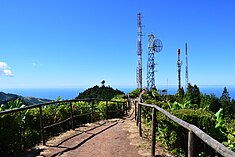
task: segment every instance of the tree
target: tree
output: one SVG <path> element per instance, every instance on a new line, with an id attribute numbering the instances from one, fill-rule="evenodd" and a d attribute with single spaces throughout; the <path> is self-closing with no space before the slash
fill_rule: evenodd
<path id="1" fill-rule="evenodd" d="M 200 105 L 201 99 L 199 87 L 196 85 L 194 85 L 193 90 L 193 97 L 191 103 Z"/>
<path id="2" fill-rule="evenodd" d="M 228 91 L 226 87 L 224 87 L 224 89 L 220 98 L 220 101 L 223 102 L 224 101 L 225 102 L 229 102 L 230 100 L 230 96 Z"/>
<path id="3" fill-rule="evenodd" d="M 234 120 L 235 116 L 235 100 L 233 98 L 231 102 L 230 101 L 231 108 L 230 112 L 231 110 L 231 116 Z"/>
<path id="4" fill-rule="evenodd" d="M 233 106 L 230 101 L 230 96 L 228 91 L 226 87 L 224 87 L 224 89 L 220 98 L 221 107 L 223 108 L 224 117 L 231 117 L 233 114 Z"/>
<path id="5" fill-rule="evenodd" d="M 185 95 L 186 100 L 190 101 L 189 100 L 191 101 L 192 97 L 193 93 L 192 95 L 193 91 L 193 87 L 189 82 L 187 89 L 187 91 Z"/>
<path id="6" fill-rule="evenodd" d="M 186 94 L 186 99 L 187 101 L 191 101 L 192 104 L 195 104 L 200 105 L 201 100 L 200 91 L 198 87 L 197 86 L 197 85 L 192 86 L 189 82 Z"/>
<path id="7" fill-rule="evenodd" d="M 203 95 L 201 95 L 201 102 L 200 107 L 203 108 L 208 109 L 214 113 L 218 112 L 221 107 L 221 105 L 219 100 L 220 99 L 216 97 L 215 94 L 209 94 L 211 95 L 205 94 Z"/>
<path id="8" fill-rule="evenodd" d="M 184 101 L 184 95 L 185 97 L 184 89 L 182 86 L 179 91 L 177 96 L 177 100 L 179 103 L 183 103 Z"/>
<path id="9" fill-rule="evenodd" d="M 141 90 L 142 89 L 138 88 L 133 90 L 129 93 L 130 98 L 137 98 L 139 95 L 141 91 Z"/>

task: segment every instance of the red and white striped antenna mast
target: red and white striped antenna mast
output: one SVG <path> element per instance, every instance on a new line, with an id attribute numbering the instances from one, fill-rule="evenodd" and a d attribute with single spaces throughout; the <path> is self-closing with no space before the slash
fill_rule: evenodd
<path id="1" fill-rule="evenodd" d="M 189 78 L 188 73 L 188 56 L 187 47 L 187 43 L 185 43 L 185 47 L 186 59 L 186 67 L 185 80 L 185 84 L 186 88 L 185 86 L 186 89 L 184 90 L 187 90 L 188 85 L 189 81 L 188 83 L 189 79 L 188 76 Z"/>
<path id="2" fill-rule="evenodd" d="M 178 72 L 178 94 L 180 94 L 181 86 L 181 71 L 182 61 L 180 59 L 180 49 L 178 49 L 177 52 L 178 57 L 177 62 L 178 71 L 177 69 Z"/>
<path id="3" fill-rule="evenodd" d="M 142 26 L 141 17 L 141 13 L 138 13 L 137 15 L 137 19 L 138 35 L 137 48 L 138 64 L 137 62 L 138 66 L 137 64 L 136 74 L 137 88 L 143 89 L 142 88 Z"/>

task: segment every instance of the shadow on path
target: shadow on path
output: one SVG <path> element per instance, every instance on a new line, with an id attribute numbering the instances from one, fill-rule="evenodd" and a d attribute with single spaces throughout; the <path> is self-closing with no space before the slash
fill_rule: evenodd
<path id="1" fill-rule="evenodd" d="M 97 135 L 98 135 L 103 132 L 109 129 L 118 124 L 118 122 L 116 122 L 112 124 L 106 128 L 105 128 L 100 131 L 96 133 L 89 133 L 92 134 L 92 135 L 85 139 L 81 142 L 75 146 L 70 148 L 71 147 L 63 147 L 62 148 L 66 148 L 65 150 L 58 152 L 52 155 L 51 156 L 51 157 L 55 157 L 59 155 L 63 155 L 62 154 L 72 150 L 74 150 L 78 148 L 91 139 Z M 47 147 L 54 147 L 61 148 L 61 147 L 60 145 L 66 141 L 68 141 L 68 140 L 73 138 L 85 132 L 87 132 L 95 129 L 96 128 L 97 128 L 105 124 L 106 123 L 102 124 L 101 125 L 85 131 L 83 132 L 77 133 L 79 134 L 73 135 L 74 136 L 67 138 L 69 139 L 64 140 L 55 146 L 53 146 L 47 145 Z"/>
<path id="2" fill-rule="evenodd" d="M 85 133 L 90 134 L 86 132 L 88 132 L 100 127 L 106 124 L 106 122 L 103 122 L 103 123 L 96 126 L 92 128 L 85 131 L 81 131 L 79 130 L 78 129 L 79 133 L 72 135 L 74 136 L 69 137 L 66 139 L 65 139 L 56 145 L 55 146 L 49 145 L 46 144 L 47 147 L 58 147 L 59 149 L 60 145 L 61 145 L 67 141 L 68 141 L 73 138 L 77 136 L 83 134 L 81 133 Z M 75 130 L 76 132 L 76 129 Z"/>

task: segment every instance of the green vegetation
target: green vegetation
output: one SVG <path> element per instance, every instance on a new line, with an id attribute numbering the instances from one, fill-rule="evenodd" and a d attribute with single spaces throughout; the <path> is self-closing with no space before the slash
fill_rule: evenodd
<path id="1" fill-rule="evenodd" d="M 88 88 L 88 89 L 81 93 L 79 93 L 79 94 L 76 98 L 76 99 L 93 98 L 106 99 L 110 100 L 117 95 L 123 95 L 124 97 L 124 93 L 117 89 L 115 91 L 113 88 L 104 86 L 104 85 L 100 87 L 96 85 L 97 86 L 91 87 L 93 88 Z"/>
<path id="2" fill-rule="evenodd" d="M 20 96 L 13 94 L 7 94 L 3 92 L 0 92 L 0 103 L 14 99 L 18 98 Z"/>
<path id="3" fill-rule="evenodd" d="M 234 116 L 235 108 L 235 100 L 230 100 L 229 92 L 225 86 L 223 93 L 219 99 L 214 95 L 201 94 L 199 89 L 196 84 L 193 86 L 189 83 L 186 93 L 182 87 L 180 92 L 175 95 L 169 95 L 165 96 L 158 94 L 156 89 L 149 91 L 145 92 L 142 96 L 144 103 L 155 104 L 181 119 L 192 124 L 193 124 L 215 139 L 222 143 L 229 148 L 235 152 L 235 114 Z M 162 142 L 160 143 L 177 156 L 185 156 L 187 152 L 187 136 L 188 132 L 183 128 L 174 122 L 169 119 L 161 113 L 157 112 L 157 140 Z M 210 147 L 205 144 L 198 138 L 196 138 L 195 145 L 195 153 L 199 156 L 215 156 L 217 155 Z M 151 116 L 152 114 L 150 108 L 144 106 L 142 110 L 143 116 L 143 120 L 147 126 L 151 127 Z"/>
<path id="4" fill-rule="evenodd" d="M 31 109 L 0 116 L 0 152 L 1 156 L 6 156 L 4 155 L 12 156 L 20 153 L 31 148 L 37 144 L 41 141 L 40 128 L 39 108 Z M 119 117 L 123 116 L 123 104 L 115 102 L 108 102 L 108 104 L 104 101 L 99 101 L 96 100 L 92 101 L 80 101 L 72 103 L 73 109 L 73 115 L 81 115 L 74 119 L 74 125 L 77 126 L 88 122 L 92 122 L 106 118 L 112 118 Z M 43 106 L 43 116 L 44 126 L 48 126 L 57 122 L 62 121 L 70 117 L 70 110 L 69 103 L 58 103 L 56 104 Z M 96 97 L 91 98 L 103 98 L 101 99 L 109 98 L 113 100 L 121 101 L 124 100 L 123 95 L 115 95 L 118 94 L 124 94 L 118 90 L 113 90 L 109 87 L 100 87 L 95 86 L 93 89 L 87 90 L 91 92 L 85 92 L 84 96 L 91 94 L 90 97 L 93 93 Z M 45 132 L 46 139 L 71 129 L 71 121 L 46 129 Z M 24 107 L 22 100 L 18 98 L 15 100 L 10 101 L 5 105 L 0 106 L 1 111 L 8 109 Z M 108 109 L 108 111 L 113 111 L 108 113 L 107 114 L 106 104 Z M 93 111 L 92 117 L 91 114 L 92 109 Z M 103 93 L 104 97 L 101 97 Z M 60 97 L 57 99 L 60 100 Z"/>
<path id="5" fill-rule="evenodd" d="M 45 99 L 36 98 L 32 97 L 16 97 L 14 98 L 9 100 L 3 101 L 0 103 L 1 104 L 0 107 L 0 111 L 3 111 L 9 109 L 17 108 L 21 108 L 27 106 L 33 105 L 41 103 L 44 103 L 51 102 L 51 100 Z"/>
<path id="6" fill-rule="evenodd" d="M 22 111 L 11 114 L 5 115 L 0 116 L 0 154 L 3 155 L 3 154 L 14 155 L 31 148 L 40 142 L 41 138 L 40 133 L 40 129 L 39 108 L 35 108 L 28 110 Z M 60 104 L 44 106 L 43 111 L 43 115 L 44 125 L 47 126 L 66 119 L 70 117 L 70 109 L 68 103 L 58 103 Z M 106 101 L 94 101 L 92 121 L 95 121 L 103 119 L 107 117 L 110 118 L 119 117 L 123 115 L 123 112 L 119 109 L 124 109 L 123 108 L 122 104 L 118 104 L 114 102 L 109 102 L 107 107 L 109 111 L 114 111 L 118 109 L 119 111 L 106 114 Z M 72 103 L 73 109 L 73 114 L 78 115 L 87 114 L 84 116 L 80 116 L 74 119 L 74 123 L 76 127 L 80 125 L 91 121 L 91 111 L 92 105 L 91 107 L 92 102 L 88 103 L 89 102 L 78 101 L 80 102 Z M 51 128 L 46 129 L 46 138 L 56 135 L 61 132 L 71 129 L 71 121 L 55 126 Z"/>
<path id="7" fill-rule="evenodd" d="M 130 98 L 134 98 L 138 97 L 141 91 L 141 90 L 142 89 L 138 88 L 134 90 L 129 93 Z"/>

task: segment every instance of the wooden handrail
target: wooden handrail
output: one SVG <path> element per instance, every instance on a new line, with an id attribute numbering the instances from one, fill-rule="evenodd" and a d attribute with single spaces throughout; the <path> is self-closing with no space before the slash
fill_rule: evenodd
<path id="1" fill-rule="evenodd" d="M 42 106 L 51 105 L 61 103 L 75 102 L 84 101 L 95 101 L 93 100 L 101 101 L 116 102 L 120 102 L 125 103 L 122 101 L 116 101 L 105 99 L 89 98 L 85 98 L 87 99 L 77 99 L 67 100 L 57 101 L 53 101 L 45 103 L 44 103 L 33 105 L 28 106 L 20 108 L 16 108 L 3 111 L 0 112 L 0 115 L 8 114 L 12 113 L 26 110 L 36 108 Z"/>
<path id="2" fill-rule="evenodd" d="M 207 134 L 194 125 L 186 122 L 184 120 L 180 119 L 175 116 L 171 114 L 165 110 L 156 105 L 140 103 L 138 103 L 138 112 L 137 119 L 139 122 L 139 127 L 140 137 L 141 135 L 141 123 L 140 125 L 141 119 L 141 106 L 143 106 L 157 109 L 160 112 L 166 116 L 173 121 L 189 131 L 189 133 L 188 144 L 192 144 L 193 137 L 192 132 L 205 143 L 215 150 L 217 152 L 223 156 L 226 157 L 235 157 L 235 152 L 234 152 L 216 140 L 211 137 Z M 188 157 L 193 156 L 192 154 L 193 149 L 191 145 L 189 145 L 188 148 Z M 156 149 L 155 148 L 155 143 L 152 143 L 152 149 Z M 156 132 L 154 132 L 151 134 L 156 134 Z M 155 154 L 152 154 L 152 156 L 155 156 Z M 151 152 L 155 152 L 152 150 L 151 150 Z M 156 125 L 151 125 L 154 126 Z M 151 129 L 154 130 L 156 129 Z"/>
<path id="3" fill-rule="evenodd" d="M 92 111 L 89 113 L 83 114 L 85 115 L 90 114 L 92 115 L 93 113 L 93 108 L 94 110 L 93 103 L 95 101 L 105 101 L 106 103 L 106 111 L 107 115 L 110 111 L 108 111 L 108 102 L 120 103 L 124 103 L 123 104 L 127 101 L 115 101 L 106 99 L 88 98 L 86 99 L 74 99 L 70 100 L 54 101 L 49 102 L 35 105 L 27 106 L 25 107 L 8 110 L 2 111 L 0 112 L 0 116 L 5 114 L 9 114 L 26 110 L 35 108 L 39 108 L 40 112 L 40 126 L 41 138 L 44 146 L 45 144 L 45 139 L 44 130 L 54 126 L 59 125 L 70 120 L 71 120 L 71 126 L 73 130 L 74 128 L 73 119 L 74 117 L 83 116 L 81 115 L 73 115 L 72 102 L 78 102 L 83 101 L 93 102 L 91 103 L 92 107 Z M 66 119 L 59 122 L 57 122 L 53 124 L 47 125 L 49 126 L 44 126 L 44 124 L 42 112 L 43 112 L 42 107 L 48 105 L 59 104 L 62 103 L 69 103 L 70 111 L 70 117 Z M 125 104 L 123 107 L 123 110 L 125 110 Z M 121 110 L 117 109 L 119 110 L 115 110 L 116 112 Z M 91 122 L 93 117 L 91 116 Z M 107 116 L 106 118 L 108 118 Z M 124 111 L 123 112 L 124 114 Z"/>

